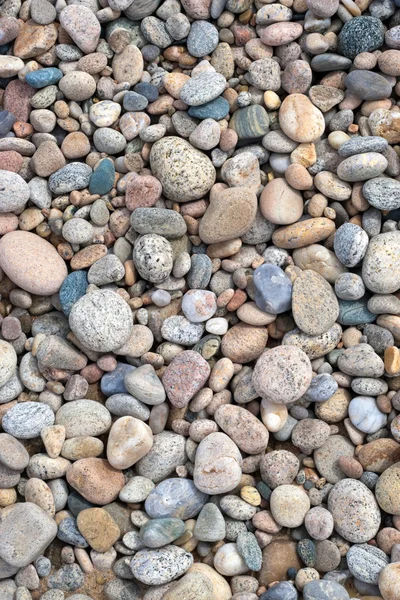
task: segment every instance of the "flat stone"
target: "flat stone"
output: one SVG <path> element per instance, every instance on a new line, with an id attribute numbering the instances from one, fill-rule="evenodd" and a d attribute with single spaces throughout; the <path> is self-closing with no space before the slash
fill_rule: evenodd
<path id="1" fill-rule="evenodd" d="M 161 481 L 173 473 L 178 466 L 185 464 L 186 460 L 185 443 L 185 438 L 181 435 L 168 431 L 163 431 L 153 436 L 153 445 L 149 452 L 136 465 L 136 470 L 138 474 L 147 478 L 156 483 Z"/>
<path id="2" fill-rule="evenodd" d="M 178 518 L 185 520 L 196 516 L 207 501 L 208 496 L 197 489 L 192 480 L 180 478 L 166 479 L 157 485 L 155 489 L 151 491 L 145 502 L 145 509 L 148 515 L 152 518 L 165 518 L 169 517 Z"/>
<path id="3" fill-rule="evenodd" d="M 31 439 L 39 436 L 42 429 L 46 426 L 53 425 L 55 417 L 53 412 L 48 405 L 37 402 L 24 402 L 16 405 L 9 409 L 4 416 L 2 421 L 2 425 L 5 432 L 19 439 Z"/>
<path id="4" fill-rule="evenodd" d="M 32 233 L 25 231 L 13 231 L 3 236 L 0 243 L 0 266 L 15 284 L 27 291 L 39 295 L 50 295 L 58 291 L 67 274 L 67 269 L 64 261 L 53 246 L 47 241 Z"/>
<path id="5" fill-rule="evenodd" d="M 2 520 L 0 524 L 0 557 L 7 562 L 11 566 L 20 568 L 25 567 L 43 553 L 56 536 L 57 532 L 57 527 L 55 522 L 48 513 L 35 504 L 28 502 L 17 504 Z"/>
<path id="6" fill-rule="evenodd" d="M 234 112 L 229 122 L 229 127 L 237 133 L 239 140 L 250 140 L 258 138 L 265 135 L 268 131 L 270 122 L 267 111 L 261 106 L 257 104 L 243 108 L 240 108 Z"/>
<path id="7" fill-rule="evenodd" d="M 362 70 L 355 70 L 347 75 L 345 83 L 350 93 L 363 100 L 371 101 L 383 99 L 387 98 L 391 95 L 392 87 L 388 81 L 381 75 L 372 71 Z"/>
<path id="8" fill-rule="evenodd" d="M 189 350 L 187 350 L 175 357 L 165 370 L 162 381 L 167 395 L 172 405 L 181 408 L 187 405 L 194 395 L 203 387 L 209 376 L 210 372 L 210 368 L 207 362 L 199 353 Z"/>
<path id="9" fill-rule="evenodd" d="M 77 525 L 81 533 L 94 551 L 102 553 L 107 552 L 120 537 L 120 531 L 117 525 L 107 511 L 101 508 L 89 508 L 80 512 L 77 518 Z"/>
<path id="10" fill-rule="evenodd" d="M 135 554 L 131 561 L 131 567 L 134 577 L 144 584 L 151 585 L 159 585 L 167 583 L 175 579 L 186 572 L 193 563 L 193 558 L 192 554 L 177 546 L 170 545 L 160 549 L 152 550 L 141 550 Z"/>
<path id="11" fill-rule="evenodd" d="M 363 543 L 372 539 L 376 534 L 379 528 L 381 521 L 381 515 L 378 505 L 372 492 L 362 483 L 356 480 L 350 479 L 344 479 L 335 484 L 328 497 L 328 507 L 334 519 L 336 531 L 348 541 L 355 543 Z"/>
<path id="12" fill-rule="evenodd" d="M 355 545 L 350 548 L 346 556 L 347 563 L 351 574 L 359 580 L 371 584 L 378 584 L 380 572 L 388 564 L 389 560 L 385 553 L 381 550 L 368 544 L 362 544 L 360 545 Z"/>
<path id="13" fill-rule="evenodd" d="M 311 270 L 304 270 L 294 281 L 292 297 L 292 305 L 293 317 L 297 326 L 305 333 L 309 335 L 320 335 L 326 332 L 334 325 L 339 313 L 339 306 L 335 295 L 329 283 L 319 274 Z"/>
<path id="14" fill-rule="evenodd" d="M 124 485 L 124 479 L 123 474 L 112 467 L 105 459 L 95 458 L 85 458 L 77 461 L 70 466 L 67 471 L 67 482 L 82 495 L 88 501 L 102 506 L 108 504 L 117 498 L 120 491 Z"/>

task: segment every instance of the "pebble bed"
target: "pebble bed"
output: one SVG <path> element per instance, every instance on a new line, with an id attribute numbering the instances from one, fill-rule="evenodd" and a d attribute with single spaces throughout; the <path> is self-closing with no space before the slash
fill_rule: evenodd
<path id="1" fill-rule="evenodd" d="M 400 0 L 1 0 L 0 15 L 0 600 L 400 600 Z"/>

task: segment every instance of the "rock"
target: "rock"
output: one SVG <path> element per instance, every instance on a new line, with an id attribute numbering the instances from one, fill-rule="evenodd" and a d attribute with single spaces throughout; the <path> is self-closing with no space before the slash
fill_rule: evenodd
<path id="1" fill-rule="evenodd" d="M 216 301 L 216 297 L 214 293 L 206 290 L 197 290 L 191 290 L 185 293 L 182 300 L 182 311 L 187 319 L 196 323 L 206 321 L 214 315 L 217 309 Z"/>
<path id="2" fill-rule="evenodd" d="M 214 415 L 215 421 L 228 436 L 235 442 L 239 449 L 248 454 L 258 454 L 266 449 L 269 437 L 268 431 L 254 415 L 244 408 L 238 406 L 228 405 L 222 405 L 216 411 Z"/>
<path id="3" fill-rule="evenodd" d="M 293 485 L 281 485 L 272 491 L 270 499 L 271 512 L 273 517 L 278 524 L 284 527 L 297 527 L 303 524 L 305 516 L 310 508 L 310 502 L 308 496 L 305 491 Z"/>
<path id="4" fill-rule="evenodd" d="M 357 458 L 366 471 L 371 471 L 375 473 L 381 473 L 394 464 L 399 461 L 400 455 L 400 446 L 393 439 L 387 438 L 383 438 L 381 439 L 375 440 L 363 445 L 357 455 Z"/>
<path id="5" fill-rule="evenodd" d="M 335 233 L 334 242 L 334 250 L 341 263 L 348 267 L 354 267 L 363 259 L 369 243 L 369 239 L 367 233 L 362 228 L 355 224 L 351 223 L 343 223 Z"/>
<path id="6" fill-rule="evenodd" d="M 374 397 L 370 396 L 358 396 L 353 398 L 349 405 L 349 417 L 354 426 L 366 433 L 375 433 L 381 429 L 386 423 L 387 419 L 386 415 L 379 410 Z"/>
<path id="7" fill-rule="evenodd" d="M 383 42 L 385 33 L 383 25 L 381 21 L 374 17 L 358 16 L 345 24 L 342 29 L 339 36 L 339 51 L 348 58 L 353 59 L 362 52 L 372 52 L 381 46 Z"/>
<path id="8" fill-rule="evenodd" d="M 284 179 L 280 178 L 275 178 L 266 185 L 260 197 L 260 208 L 263 216 L 271 222 L 278 225 L 285 225 L 297 222 L 300 218 L 303 212 L 303 203 L 301 193 L 288 185 Z"/>
<path id="9" fill-rule="evenodd" d="M 67 274 L 67 269 L 64 261 L 53 246 L 48 242 L 36 235 L 26 231 L 13 231 L 3 236 L 0 242 L 0 266 L 15 284 L 27 291 L 39 295 L 50 295 L 58 291 Z"/>
<path id="10" fill-rule="evenodd" d="M 261 137 L 267 133 L 269 128 L 269 117 L 267 111 L 262 106 L 255 104 L 244 108 L 240 108 L 234 112 L 229 122 L 229 127 L 237 133 L 239 140 L 250 140 Z"/>
<path id="11" fill-rule="evenodd" d="M 380 592 L 385 600 L 395 600 L 396 596 L 399 592 L 399 581 L 398 577 L 399 571 L 399 565 L 397 561 L 388 565 L 383 568 L 380 574 L 378 583 Z"/>
<path id="12" fill-rule="evenodd" d="M 298 222 L 294 224 L 279 228 L 273 233 L 272 239 L 274 244 L 279 248 L 285 248 L 289 249 L 296 248 L 300 248 L 314 244 L 327 238 L 335 231 L 335 226 L 333 221 L 323 217 L 317 217 Z"/>
<path id="13" fill-rule="evenodd" d="M 205 104 L 215 99 L 224 91 L 226 84 L 225 77 L 219 73 L 207 71 L 207 72 L 201 74 L 188 80 L 184 85 L 180 93 L 180 99 L 188 105 L 191 106 L 197 106 Z"/>
<path id="14" fill-rule="evenodd" d="M 257 268 L 254 273 L 255 299 L 257 306 L 263 311 L 273 314 L 277 314 L 285 312 L 291 308 L 292 296 L 292 284 L 290 280 L 281 268 L 275 265 L 269 264 L 264 264 Z"/>
<path id="15" fill-rule="evenodd" d="M 165 370 L 163 377 L 163 384 L 166 393 L 172 405 L 181 408 L 187 405 L 196 393 L 203 387 L 209 376 L 210 372 L 210 367 L 204 358 L 198 353 L 191 350 L 183 352 L 174 358 Z"/>
<path id="16" fill-rule="evenodd" d="M 169 137 L 158 141 L 153 145 L 150 157 L 151 168 L 154 176 L 161 181 L 164 193 L 168 198 L 177 202 L 185 202 L 202 198 L 211 188 L 215 180 L 215 170 L 208 157 L 192 146 L 186 141 L 176 137 Z"/>
<path id="17" fill-rule="evenodd" d="M 239 450 L 232 440 L 226 435 L 222 433 L 210 433 L 199 445 L 196 453 L 194 473 L 194 482 L 197 488 L 201 491 L 208 494 L 218 494 L 225 493 L 234 489 L 238 484 L 241 478 L 242 470 L 242 460 Z"/>
<path id="18" fill-rule="evenodd" d="M 186 346 L 191 346 L 200 340 L 204 331 L 204 325 L 200 323 L 196 324 L 192 323 L 182 316 L 181 315 L 169 317 L 163 322 L 161 329 L 161 333 L 164 339 L 174 343 Z"/>
<path id="19" fill-rule="evenodd" d="M 263 549 L 263 565 L 259 577 L 260 585 L 268 586 L 270 584 L 277 581 L 284 581 L 287 576 L 287 569 L 293 567 L 299 570 L 303 566 L 296 552 L 296 543 L 284 538 L 276 538 Z"/>
<path id="20" fill-rule="evenodd" d="M 81 533 L 94 551 L 103 553 L 108 551 L 112 546 L 120 537 L 120 531 L 117 525 L 107 511 L 101 508 L 89 508 L 81 511 L 77 517 L 77 525 Z"/>
<path id="21" fill-rule="evenodd" d="M 17 364 L 17 355 L 13 346 L 9 343 L 3 340 L 0 340 L 0 388 L 12 380 L 16 372 Z M 1 395 L 1 389 L 0 391 L 0 397 Z"/>
<path id="22" fill-rule="evenodd" d="M 355 543 L 363 543 L 372 539 L 376 534 L 379 528 L 381 520 L 380 512 L 373 493 L 362 483 L 356 480 L 350 479 L 345 479 L 335 484 L 330 493 L 328 499 L 328 508 L 332 514 L 337 532 L 348 541 Z"/>
<path id="23" fill-rule="evenodd" d="M 100 35 L 100 24 L 96 17 L 90 9 L 83 5 L 69 5 L 62 10 L 60 14 L 60 23 L 62 26 L 72 38 L 78 47 L 86 54 L 95 52 Z"/>
<path id="24" fill-rule="evenodd" d="M 210 54 L 214 51 L 218 44 L 219 38 L 217 28 L 210 22 L 200 20 L 196 20 L 192 24 L 187 40 L 187 47 L 190 54 L 196 57 L 202 57 Z"/>
<path id="25" fill-rule="evenodd" d="M 152 518 L 178 518 L 185 520 L 192 518 L 197 515 L 208 500 L 208 496 L 197 489 L 192 480 L 180 478 L 174 478 L 172 479 L 166 479 L 157 485 L 150 493 L 145 502 L 145 509 L 147 514 Z"/>
<path id="26" fill-rule="evenodd" d="M 248 568 L 238 551 L 236 543 L 228 543 L 219 548 L 214 558 L 214 566 L 218 572 L 225 576 L 233 576 L 242 574 L 247 572 Z"/>
<path id="27" fill-rule="evenodd" d="M 345 81 L 346 86 L 351 94 L 363 100 L 368 100 L 370 101 L 383 99 L 389 97 L 391 93 L 392 87 L 385 77 L 377 73 L 366 70 L 355 70 L 348 74 Z"/>
<path id="28" fill-rule="evenodd" d="M 393 210 L 400 207 L 400 190 L 399 183 L 397 180 L 387 177 L 375 177 L 367 181 L 363 186 L 363 194 L 364 196 L 371 206 L 381 210 Z"/>
<path id="29" fill-rule="evenodd" d="M 187 572 L 177 583 L 173 584 L 163 596 L 163 600 L 178 600 L 183 597 L 189 600 L 213 600 L 213 591 L 214 587 L 211 580 L 205 574 L 194 572 L 193 573 Z"/>
<path id="30" fill-rule="evenodd" d="M 335 581 L 325 580 L 313 581 L 306 583 L 303 589 L 303 594 L 304 600 L 349 600 L 350 596 L 344 587 Z"/>
<path id="31" fill-rule="evenodd" d="M 283 101 L 279 111 L 279 119 L 283 132 L 292 140 L 302 143 L 315 142 L 322 136 L 325 128 L 323 116 L 320 110 L 311 103 L 307 96 L 300 94 L 291 94 Z"/>
<path id="32" fill-rule="evenodd" d="M 226 531 L 225 521 L 220 511 L 216 505 L 212 503 L 209 503 L 204 505 L 204 506 L 197 517 L 194 531 L 194 535 L 199 541 L 208 542 L 215 542 L 225 539 Z"/>
<path id="33" fill-rule="evenodd" d="M 97 351 L 107 352 L 115 350 L 128 340 L 131 333 L 133 321 L 131 311 L 128 304 L 117 294 L 109 290 L 96 290 L 80 298 L 72 307 L 69 318 L 69 323 L 72 330 L 81 342 L 90 349 Z"/>
<path id="34" fill-rule="evenodd" d="M 192 554 L 177 546 L 170 545 L 154 550 L 141 550 L 135 554 L 131 561 L 131 567 L 134 577 L 144 584 L 151 585 L 159 585 L 167 583 L 175 579 L 186 572 L 193 563 L 193 558 Z"/>
<path id="35" fill-rule="evenodd" d="M 140 475 L 148 478 L 156 483 L 161 481 L 173 473 L 178 466 L 182 465 L 186 462 L 185 441 L 184 437 L 169 431 L 163 431 L 154 436 L 153 441 L 153 445 L 149 452 L 136 464 L 136 470 Z"/>
<path id="36" fill-rule="evenodd" d="M 284 346 L 265 351 L 259 359 L 256 364 L 253 375 L 253 384 L 257 392 L 261 397 L 268 398 L 275 402 L 285 404 L 292 402 L 302 396 L 310 385 L 312 376 L 311 371 L 311 364 L 306 354 L 301 350 L 293 346 Z"/>
<path id="37" fill-rule="evenodd" d="M 335 295 L 331 287 L 323 277 L 317 273 L 311 270 L 305 270 L 296 278 L 293 285 L 292 302 L 293 317 L 297 326 L 305 333 L 309 335 L 320 335 L 326 332 L 334 325 L 339 313 L 339 306 Z"/>
<path id="38" fill-rule="evenodd" d="M 127 374 L 125 377 L 125 385 L 128 391 L 137 399 L 151 406 L 159 405 L 165 401 L 166 396 L 164 388 L 157 375 L 154 369 L 151 365 L 144 365 Z"/>
<path id="39" fill-rule="evenodd" d="M 111 428 L 108 439 L 107 450 L 107 457 L 109 462 L 114 468 L 122 470 L 130 467 L 148 453 L 152 446 L 153 442 L 153 436 L 150 427 L 137 418 L 126 416 L 115 421 Z"/>
<path id="40" fill-rule="evenodd" d="M 54 413 L 48 405 L 37 402 L 26 402 L 17 404 L 9 409 L 4 416 L 2 422 L 2 426 L 5 432 L 19 439 L 31 439 L 39 436 L 42 429 L 46 426 L 53 425 L 54 421 Z"/>
<path id="41" fill-rule="evenodd" d="M 102 506 L 108 504 L 117 498 L 120 491 L 124 485 L 124 478 L 122 473 L 114 469 L 105 459 L 95 458 L 86 458 L 77 461 L 70 466 L 67 471 L 67 482 L 84 497 L 88 501 Z"/>
<path id="42" fill-rule="evenodd" d="M 171 518 L 165 518 L 161 519 L 151 519 L 140 528 L 140 537 L 147 548 L 158 548 L 171 543 L 182 535 L 185 530 L 185 524 L 181 519 Z"/>
<path id="43" fill-rule="evenodd" d="M 226 189 L 212 195 L 210 205 L 200 223 L 199 234 L 203 242 L 207 244 L 214 244 L 234 239 L 246 233 L 250 228 L 256 216 L 257 205 L 256 196 L 253 190 L 241 187 Z"/>
<path id="44" fill-rule="evenodd" d="M 398 493 L 398 479 L 399 465 L 395 464 L 384 470 L 377 483 L 375 490 L 376 498 L 380 507 L 386 512 L 390 514 L 396 514 L 399 512 Z"/>
<path id="45" fill-rule="evenodd" d="M 360 545 L 355 545 L 350 548 L 346 556 L 347 563 L 351 574 L 359 580 L 371 584 L 378 584 L 380 573 L 388 563 L 388 559 L 385 553 L 381 550 L 367 544 L 362 544 Z"/>
<path id="46" fill-rule="evenodd" d="M 0 175 L 2 179 L 2 187 L 0 190 L 0 213 L 6 213 L 14 211 L 19 211 L 25 207 L 30 195 L 30 188 L 20 175 L 7 170 L 1 170 Z"/>
<path id="47" fill-rule="evenodd" d="M 334 435 L 329 437 L 323 445 L 314 452 L 315 465 L 322 477 L 325 477 L 328 482 L 334 484 L 336 483 L 345 477 L 344 472 L 340 469 L 339 462 L 340 457 L 345 456 L 354 457 L 354 446 L 348 439 L 340 435 Z"/>
<path id="48" fill-rule="evenodd" d="M 262 327 L 254 327 L 245 323 L 239 323 L 233 327 L 224 335 L 221 346 L 222 354 L 233 362 L 244 363 L 257 359 L 263 353 L 268 337 L 268 332 L 266 328 Z"/>
<path id="49" fill-rule="evenodd" d="M 19 568 L 25 567 L 42 554 L 56 536 L 57 532 L 57 527 L 55 522 L 48 513 L 36 505 L 30 502 L 18 503 L 2 520 L 0 524 L 0 556 L 8 565 Z"/>

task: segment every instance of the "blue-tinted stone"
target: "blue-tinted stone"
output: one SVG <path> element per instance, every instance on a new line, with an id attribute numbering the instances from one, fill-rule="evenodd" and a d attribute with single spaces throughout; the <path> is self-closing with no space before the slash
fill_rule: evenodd
<path id="1" fill-rule="evenodd" d="M 16 121 L 16 117 L 10 112 L 6 110 L 1 110 L 0 113 L 0 136 L 4 136 L 9 133 L 9 132 Z"/>
<path id="2" fill-rule="evenodd" d="M 140 111 L 144 110 L 147 106 L 149 101 L 145 96 L 136 92 L 132 91 L 128 91 L 123 98 L 123 106 L 126 111 Z"/>
<path id="3" fill-rule="evenodd" d="M 192 480 L 181 478 L 173 478 L 165 480 L 157 485 L 150 493 L 145 502 L 145 509 L 147 514 L 152 518 L 162 518 L 173 517 L 185 520 L 196 516 L 207 501 L 209 497 L 197 489 Z"/>
<path id="4" fill-rule="evenodd" d="M 261 481 L 256 484 L 257 489 L 261 495 L 265 500 L 269 500 L 270 496 L 271 496 L 272 492 L 268 485 Z"/>
<path id="5" fill-rule="evenodd" d="M 327 580 L 318 580 L 316 581 L 312 581 L 306 584 L 303 590 L 303 596 L 304 600 L 349 600 L 349 595 L 345 588 L 336 582 Z"/>
<path id="6" fill-rule="evenodd" d="M 124 383 L 124 379 L 126 375 L 132 371 L 136 367 L 123 363 L 118 363 L 115 370 L 106 374 L 102 376 L 101 383 L 101 389 L 102 393 L 108 397 L 117 394 L 127 394 L 129 393 L 126 388 Z"/>
<path id="7" fill-rule="evenodd" d="M 187 40 L 187 46 L 189 54 L 195 57 L 203 57 L 212 53 L 218 45 L 219 40 L 218 29 L 210 22 L 203 20 L 195 20 L 192 24 Z"/>
<path id="8" fill-rule="evenodd" d="M 140 530 L 140 537 L 145 546 L 152 548 L 158 548 L 171 543 L 182 535 L 185 530 L 185 524 L 181 519 L 173 518 L 162 518 L 158 519 L 152 519 L 142 526 Z"/>
<path id="9" fill-rule="evenodd" d="M 32 87 L 36 89 L 43 88 L 47 86 L 56 84 L 63 76 L 63 74 L 61 70 L 55 67 L 49 67 L 30 72 L 25 77 L 25 81 Z"/>
<path id="10" fill-rule="evenodd" d="M 60 304 L 65 315 L 69 316 L 72 306 L 85 294 L 88 285 L 87 274 L 84 270 L 81 270 L 73 272 L 66 277 L 61 286 L 59 293 Z"/>
<path id="11" fill-rule="evenodd" d="M 58 530 L 57 537 L 62 541 L 73 546 L 80 548 L 85 548 L 89 546 L 85 539 L 81 534 L 78 529 L 76 523 L 76 519 L 72 517 L 69 517 L 62 520 L 58 526 Z"/>
<path id="12" fill-rule="evenodd" d="M 376 320 L 377 316 L 370 312 L 367 307 L 368 297 L 364 297 L 359 300 L 353 301 L 343 300 L 339 299 L 339 315 L 337 321 L 342 325 L 357 325 L 367 323 L 371 323 Z"/>
<path id="13" fill-rule="evenodd" d="M 323 402 L 329 399 L 338 389 L 338 385 L 335 379 L 331 375 L 327 373 L 323 373 L 318 375 L 314 377 L 307 391 L 303 396 L 305 400 L 313 402 Z"/>
<path id="14" fill-rule="evenodd" d="M 148 102 L 153 102 L 158 99 L 159 93 L 157 87 L 152 84 L 145 82 L 140 82 L 134 86 L 133 90 L 137 93 L 142 95 L 147 98 Z"/>
<path id="15" fill-rule="evenodd" d="M 260 600 L 298 600 L 298 594 L 296 589 L 293 585 L 288 582 L 283 581 L 278 583 L 265 592 L 260 598 Z"/>
<path id="16" fill-rule="evenodd" d="M 303 539 L 298 542 L 296 549 L 299 556 L 303 563 L 308 567 L 314 567 L 316 562 L 316 547 L 314 543 L 311 539 Z"/>
<path id="17" fill-rule="evenodd" d="M 268 313 L 277 314 L 287 311 L 291 308 L 292 298 L 292 285 L 291 281 L 280 267 L 272 264 L 263 264 L 255 270 L 254 275 L 255 297 L 255 301 L 258 307 L 263 311 Z"/>
<path id="18" fill-rule="evenodd" d="M 8 44 L 0 45 L 0 55 L 6 55 L 8 51 L 10 48 L 11 44 L 7 43 Z"/>
<path id="19" fill-rule="evenodd" d="M 248 567 L 252 571 L 260 571 L 262 564 L 262 552 L 257 540 L 254 534 L 250 532 L 239 532 L 236 542 L 238 552 Z"/>
<path id="20" fill-rule="evenodd" d="M 212 273 L 212 262 L 210 258 L 205 254 L 196 254 L 191 257 L 191 267 L 187 275 L 187 284 L 190 289 L 206 289 L 210 281 Z"/>
<path id="21" fill-rule="evenodd" d="M 374 489 L 379 478 L 379 475 L 376 473 L 368 471 L 364 471 L 364 472 L 359 480 L 370 489 Z"/>
<path id="22" fill-rule="evenodd" d="M 367 70 L 355 70 L 348 74 L 345 80 L 345 84 L 350 93 L 363 100 L 367 100 L 371 101 L 375 100 L 386 99 L 391 95 L 392 87 L 383 75 Z"/>
<path id="23" fill-rule="evenodd" d="M 77 517 L 79 513 L 83 510 L 94 507 L 94 505 L 81 496 L 78 492 L 74 491 L 68 497 L 68 508 L 74 517 Z"/>
<path id="24" fill-rule="evenodd" d="M 51 575 L 48 580 L 48 588 L 53 589 L 59 589 L 67 592 L 70 591 L 74 591 L 83 585 L 85 580 L 85 576 L 78 564 L 74 563 L 74 564 L 65 565 Z"/>
<path id="25" fill-rule="evenodd" d="M 91 194 L 98 194 L 102 196 L 106 194 L 112 189 L 114 185 L 115 175 L 115 169 L 112 161 L 108 159 L 103 159 L 100 163 L 96 169 L 92 174 L 90 178 L 89 185 L 89 190 Z"/>
<path id="26" fill-rule="evenodd" d="M 229 103 L 225 98 L 221 97 L 217 97 L 217 98 L 209 102 L 202 105 L 190 107 L 188 111 L 189 116 L 196 118 L 201 119 L 211 118 L 215 120 L 220 120 L 226 117 L 229 113 Z"/>
<path id="27" fill-rule="evenodd" d="M 387 555 L 380 549 L 365 543 L 366 544 L 356 544 L 350 548 L 346 556 L 346 560 L 351 574 L 359 580 L 366 583 L 378 585 L 379 576 L 381 571 L 389 562 Z"/>

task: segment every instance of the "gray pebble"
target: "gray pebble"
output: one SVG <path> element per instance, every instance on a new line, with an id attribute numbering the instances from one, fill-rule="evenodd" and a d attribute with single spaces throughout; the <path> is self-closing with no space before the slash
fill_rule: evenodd
<path id="1" fill-rule="evenodd" d="M 348 567 L 352 575 L 363 582 L 371 584 L 377 584 L 379 579 L 380 572 L 389 562 L 387 555 L 380 549 L 368 544 L 356 544 L 350 548 L 346 556 Z"/>
<path id="2" fill-rule="evenodd" d="M 224 76 L 219 73 L 207 71 L 187 81 L 181 90 L 180 99 L 190 106 L 198 106 L 206 103 L 218 97 L 224 90 L 226 86 L 226 81 Z"/>
<path id="3" fill-rule="evenodd" d="M 58 170 L 49 177 L 48 184 L 51 191 L 52 192 L 59 195 L 68 193 L 74 190 L 79 190 L 88 187 L 90 178 L 92 173 L 92 169 L 84 163 L 72 162 Z M 98 131 L 103 131 L 104 129 Z"/>
<path id="4" fill-rule="evenodd" d="M 370 152 L 382 152 L 388 148 L 388 143 L 385 138 L 377 136 L 355 136 L 345 142 L 339 147 L 338 152 L 341 157 L 347 158 L 347 157 L 361 153 Z"/>
<path id="5" fill-rule="evenodd" d="M 136 242 L 133 253 L 133 259 L 136 267 L 141 275 L 144 279 L 153 283 L 160 283 L 166 279 L 171 273 L 173 265 L 173 258 L 171 246 L 165 237 L 155 234 L 146 234 Z"/>
<path id="6" fill-rule="evenodd" d="M 354 273 L 343 273 L 336 279 L 335 284 L 335 292 L 338 298 L 345 300 L 357 300 L 363 297 L 365 293 L 365 288 L 364 283 L 361 277 Z"/>
<path id="7" fill-rule="evenodd" d="M 186 223 L 180 214 L 173 210 L 151 207 L 153 208 L 138 208 L 132 213 L 131 220 L 132 227 L 140 234 L 155 234 L 170 239 L 178 238 L 182 236 L 186 233 L 187 229 Z"/>
<path id="8" fill-rule="evenodd" d="M 334 250 L 337 257 L 341 263 L 348 267 L 354 267 L 361 261 L 365 254 L 368 246 L 369 240 L 367 233 L 362 228 L 355 224 L 351 223 L 343 223 L 335 233 L 334 242 Z"/>
<path id="9" fill-rule="evenodd" d="M 195 57 L 202 57 L 211 54 L 217 46 L 219 41 L 219 33 L 217 28 L 210 22 L 201 20 L 195 20 L 191 26 L 187 41 L 188 52 Z"/>
<path id="10" fill-rule="evenodd" d="M 400 182 L 394 179 L 387 177 L 375 177 L 367 181 L 363 186 L 363 194 L 370 204 L 374 207 L 381 210 L 392 210 L 400 207 Z"/>
<path id="11" fill-rule="evenodd" d="M 53 425 L 55 420 L 54 414 L 50 407 L 45 404 L 37 402 L 29 402 L 19 403 L 8 410 L 3 417 L 2 426 L 4 431 L 12 435 L 18 439 L 31 439 L 39 436 L 42 429 L 46 426 Z"/>

